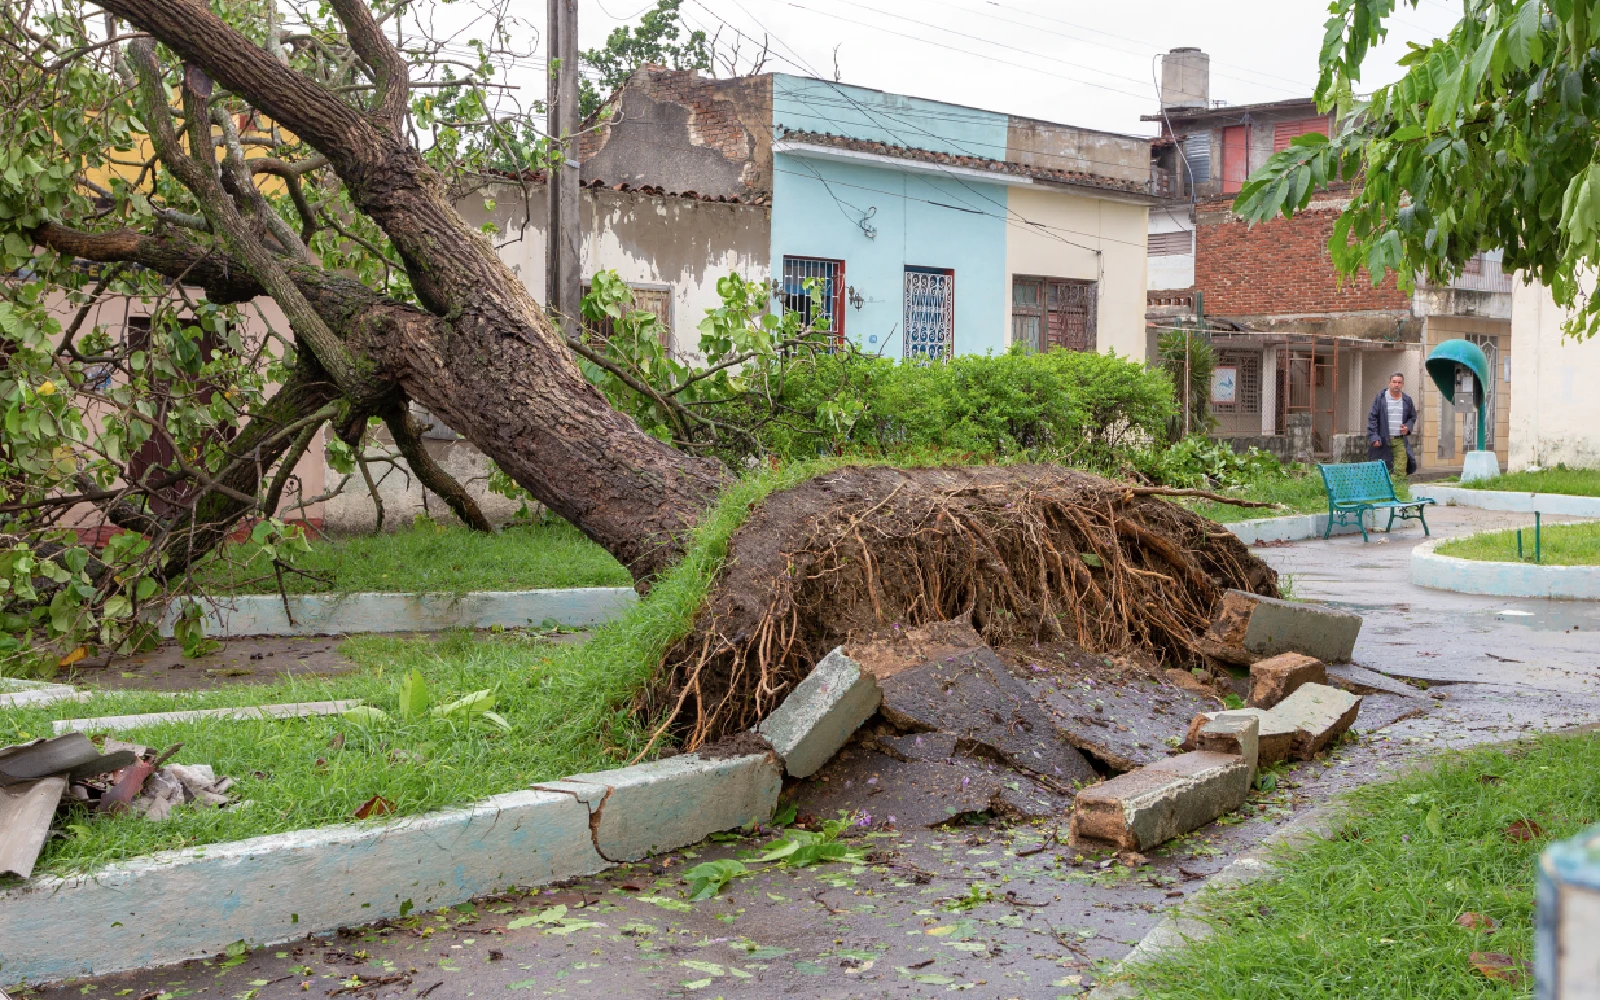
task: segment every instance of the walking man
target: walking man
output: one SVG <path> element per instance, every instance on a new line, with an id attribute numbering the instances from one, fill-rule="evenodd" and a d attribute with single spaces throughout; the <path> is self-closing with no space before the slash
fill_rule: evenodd
<path id="1" fill-rule="evenodd" d="M 1411 450 L 1410 436 L 1416 424 L 1417 409 L 1411 397 L 1404 392 L 1404 374 L 1396 372 L 1389 380 L 1388 388 L 1376 397 L 1369 412 L 1367 426 L 1369 445 L 1369 460 L 1381 460 L 1388 466 L 1397 495 L 1405 496 L 1408 488 L 1407 477 L 1417 469 L 1417 462 Z"/>

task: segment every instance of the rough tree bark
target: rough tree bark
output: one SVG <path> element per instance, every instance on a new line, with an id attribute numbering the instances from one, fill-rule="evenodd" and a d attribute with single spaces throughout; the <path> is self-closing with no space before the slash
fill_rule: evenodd
<path id="1" fill-rule="evenodd" d="M 445 184 L 401 135 L 407 85 L 405 63 L 359 0 L 332 0 L 354 48 L 381 84 L 365 113 L 287 67 L 215 16 L 201 0 L 104 0 L 101 6 L 149 34 L 325 155 L 358 207 L 382 227 L 401 256 L 426 314 L 391 303 L 377 323 L 349 310 L 361 295 L 292 261 L 278 260 L 327 327 L 340 335 L 358 363 L 372 362 L 376 378 L 391 382 L 490 456 L 518 484 L 620 559 L 638 580 L 647 580 L 680 553 L 682 538 L 727 479 L 721 464 L 684 455 L 655 439 L 617 411 L 581 375 L 552 323 L 484 237 L 467 225 L 452 206 Z M 349 336 L 357 326 L 380 342 L 354 346 Z M 263 286 L 271 276 L 251 271 Z"/>

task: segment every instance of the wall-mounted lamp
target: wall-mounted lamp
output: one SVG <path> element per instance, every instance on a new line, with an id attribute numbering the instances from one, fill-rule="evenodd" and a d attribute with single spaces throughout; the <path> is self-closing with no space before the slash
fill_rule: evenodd
<path id="1" fill-rule="evenodd" d="M 854 286 L 849 286 L 847 290 L 848 300 L 850 304 L 854 309 L 859 310 L 863 308 L 865 301 L 863 297 Z"/>

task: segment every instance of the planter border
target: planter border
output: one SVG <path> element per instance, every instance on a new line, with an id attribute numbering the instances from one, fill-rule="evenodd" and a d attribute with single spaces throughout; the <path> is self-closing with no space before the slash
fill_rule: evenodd
<path id="1" fill-rule="evenodd" d="M 189 599 L 201 605 L 207 636 L 228 638 L 257 635 L 298 636 L 340 634 L 439 631 L 454 628 L 526 627 L 552 619 L 566 627 L 591 627 L 612 620 L 633 605 L 639 597 L 630 587 L 595 587 L 498 592 L 478 591 L 459 594 L 435 593 L 357 593 L 334 595 L 289 595 L 287 603 L 278 594 Z M 169 603 L 160 622 L 161 635 L 170 636 L 185 598 Z"/>
<path id="2" fill-rule="evenodd" d="M 715 832 L 770 818 L 776 807 L 790 753 L 803 770 L 813 756 L 835 753 L 879 704 L 876 683 L 836 649 L 829 683 L 800 684 L 773 713 L 784 718 L 788 747 L 729 758 L 691 754 L 533 785 L 530 789 L 491 796 L 470 805 L 380 823 L 340 824 L 142 856 L 75 877 L 39 877 L 0 892 L 0 984 L 34 984 L 139 969 L 219 954 L 237 940 L 258 948 L 352 925 L 447 906 L 512 887 L 542 884 L 599 872 L 617 863 L 693 844 Z M 88 936 L 95 940 L 94 949 L 72 948 Z"/>
<path id="3" fill-rule="evenodd" d="M 1252 519 L 1226 523 L 1222 525 L 1248 545 L 1253 545 L 1265 542 L 1294 541 L 1322 538 L 1324 532 L 1327 528 L 1328 514 L 1301 514 Z M 1332 532 L 1334 536 L 1360 533 L 1361 527 L 1353 523 L 1335 524 Z M 1369 518 L 1368 531 L 1376 530 L 1376 518 L 1370 511 L 1362 515 Z"/>
<path id="4" fill-rule="evenodd" d="M 1415 497 L 1432 497 L 1440 505 L 1469 507 L 1497 511 L 1553 514 L 1600 518 L 1600 498 L 1565 494 L 1480 490 L 1457 487 L 1417 484 L 1411 489 Z"/>
<path id="5" fill-rule="evenodd" d="M 1439 554 L 1434 550 L 1442 543 L 1489 534 L 1502 533 L 1506 528 L 1453 538 L 1432 540 L 1413 548 L 1410 566 L 1410 582 L 1418 586 L 1461 593 L 1503 597 L 1526 598 L 1600 600 L 1600 566 L 1555 566 L 1527 563 L 1495 562 L 1463 559 Z"/>

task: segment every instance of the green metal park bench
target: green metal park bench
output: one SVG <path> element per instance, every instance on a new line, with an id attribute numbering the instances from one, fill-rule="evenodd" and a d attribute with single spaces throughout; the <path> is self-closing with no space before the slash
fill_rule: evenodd
<path id="1" fill-rule="evenodd" d="M 1364 541 L 1369 540 L 1364 520 L 1365 512 L 1388 509 L 1390 518 L 1384 531 L 1391 531 L 1395 518 L 1421 521 L 1426 535 L 1431 535 L 1424 514 L 1424 507 L 1437 502 L 1429 498 L 1405 501 L 1399 499 L 1394 489 L 1387 466 L 1379 460 L 1359 463 L 1339 464 L 1319 464 L 1329 504 L 1328 522 L 1324 537 L 1329 537 L 1335 524 L 1343 525 L 1351 523 L 1351 517 L 1361 530 Z"/>

